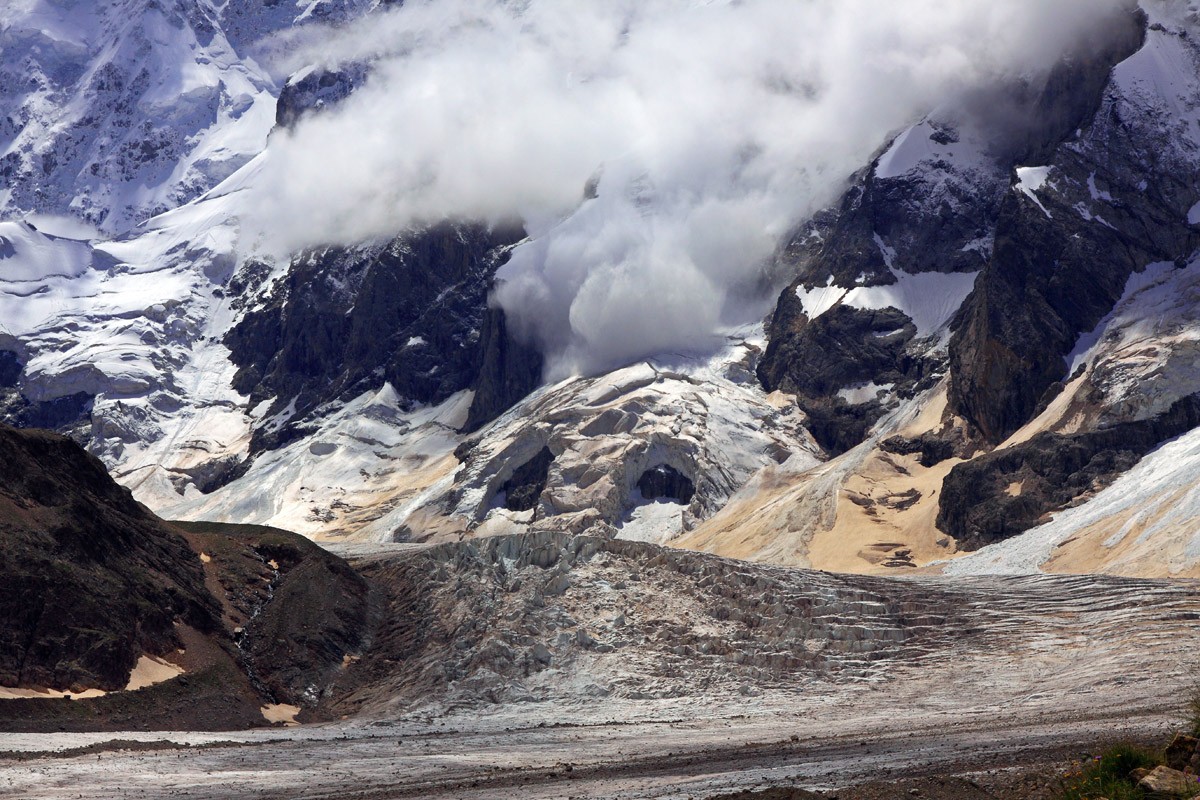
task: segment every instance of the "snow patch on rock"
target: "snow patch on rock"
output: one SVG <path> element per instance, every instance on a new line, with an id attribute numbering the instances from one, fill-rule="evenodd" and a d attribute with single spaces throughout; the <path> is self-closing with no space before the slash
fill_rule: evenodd
<path id="1" fill-rule="evenodd" d="M 840 303 L 853 308 L 868 310 L 877 310 L 890 307 L 898 309 L 912 320 L 917 329 L 919 337 L 928 337 L 942 332 L 973 290 L 978 272 L 945 274 L 932 272 L 926 273 L 908 273 L 893 269 L 892 274 L 896 279 L 894 284 L 878 286 L 844 288 L 832 284 L 811 289 L 799 285 L 795 290 L 809 319 L 817 318 Z"/>
<path id="2" fill-rule="evenodd" d="M 1051 167 L 1021 167 L 1016 169 L 1017 181 L 1015 188 L 1034 202 L 1048 218 L 1053 218 L 1051 213 L 1047 210 L 1041 200 L 1037 197 L 1036 193 L 1042 190 L 1047 183 Z"/>
<path id="3" fill-rule="evenodd" d="M 895 179 L 929 167 L 937 162 L 943 162 L 961 170 L 982 169 L 987 167 L 986 157 L 982 154 L 977 142 L 970 140 L 960 140 L 959 135 L 947 136 L 944 128 L 927 119 L 898 135 L 886 152 L 879 158 L 875 170 L 875 177 L 881 179 Z"/>

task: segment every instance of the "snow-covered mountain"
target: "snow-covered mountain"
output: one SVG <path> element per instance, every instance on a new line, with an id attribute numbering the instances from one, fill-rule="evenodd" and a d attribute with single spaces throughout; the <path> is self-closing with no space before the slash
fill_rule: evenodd
<path id="1" fill-rule="evenodd" d="M 578 189 L 576 205 L 552 219 L 422 219 L 377 237 L 282 252 L 244 220 L 259 219 L 281 150 L 305 121 L 332 114 L 376 79 L 371 52 L 275 73 L 263 44 L 301 37 L 312 23 L 358 26 L 392 13 L 376 2 L 215 3 L 208 0 L 25 0 L 0 11 L 0 407 L 5 421 L 71 432 L 160 516 L 273 524 L 325 540 L 443 541 L 528 530 L 602 534 L 773 562 L 859 572 L 902 572 L 951 560 L 947 570 L 1040 569 L 1200 575 L 1199 525 L 1194 521 L 1200 325 L 1200 8 L 1191 0 L 1142 0 L 1045 71 L 999 75 L 921 108 L 900 130 L 884 131 L 825 210 L 800 214 L 752 279 L 729 282 L 742 316 L 712 303 L 710 338 L 595 374 L 563 376 L 547 363 L 546 342 L 510 318 L 495 292 L 570 254 L 584 263 L 615 237 L 606 212 L 667 235 L 653 209 L 680 202 L 668 189 L 608 165 Z M 662 281 L 647 283 L 641 316 L 652 315 Z M 662 326 L 685 323 L 664 305 Z"/>
<path id="2" fill-rule="evenodd" d="M 133 0 L 100 3 L 27 1 L 7 4 L 0 16 L 0 145 L 4 152 L 0 173 L 6 184 L 0 207 L 9 216 L 28 211 L 72 218 L 107 234 L 121 234 L 152 216 L 191 201 L 236 171 L 262 150 L 275 113 L 275 82 L 251 57 L 247 47 L 262 36 L 290 24 L 303 13 L 276 3 L 274 13 L 250 10 L 254 4 Z"/>

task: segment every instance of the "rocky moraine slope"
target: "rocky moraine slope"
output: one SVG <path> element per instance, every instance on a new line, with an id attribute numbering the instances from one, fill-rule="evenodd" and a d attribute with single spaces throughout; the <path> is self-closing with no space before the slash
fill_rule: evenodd
<path id="1" fill-rule="evenodd" d="M 360 650 L 369 622 L 367 584 L 344 563 L 297 535 L 266 528 L 196 524 L 174 526 L 159 519 L 110 478 L 101 463 L 67 438 L 41 431 L 23 431 L 0 427 L 4 455 L 0 484 L 0 725 L 7 730 L 127 729 L 222 729 L 269 724 L 274 710 L 312 706 L 348 656 Z"/>

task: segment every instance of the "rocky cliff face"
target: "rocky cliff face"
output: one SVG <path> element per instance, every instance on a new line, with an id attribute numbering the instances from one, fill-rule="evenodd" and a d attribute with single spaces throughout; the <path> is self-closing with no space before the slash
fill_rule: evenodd
<path id="1" fill-rule="evenodd" d="M 951 344 L 951 405 L 996 444 L 1030 420 L 1057 383 L 1067 379 L 1065 360 L 1083 334 L 1091 332 L 1121 297 L 1130 276 L 1154 262 L 1184 262 L 1200 245 L 1200 234 L 1189 221 L 1189 212 L 1196 202 L 1197 155 L 1195 134 L 1176 119 L 1164 117 L 1154 98 L 1146 98 L 1144 82 L 1156 81 L 1158 76 L 1139 73 L 1153 59 L 1163 56 L 1195 64 L 1196 52 L 1180 31 L 1167 31 L 1160 23 L 1141 52 L 1117 68 L 1097 112 L 1078 134 L 1058 147 L 1043 166 L 1018 169 L 1015 191 L 1008 193 L 997 221 L 994 255 L 980 276 Z M 1153 189 L 1146 176 L 1153 163 Z"/>
<path id="2" fill-rule="evenodd" d="M 484 314 L 473 387 L 474 394 L 464 430 L 469 433 L 473 433 L 492 421 L 534 391 L 542 382 L 543 358 L 536 348 L 515 338 L 508 329 L 504 312 L 498 308 L 489 307 Z"/>
<path id="3" fill-rule="evenodd" d="M 1014 230 L 1030 240 L 1028 250 L 1053 265 L 1059 261 L 1028 226 L 1014 217 L 1022 205 L 1010 189 L 1012 168 L 1023 163 L 1039 163 L 1096 114 L 1112 67 L 1140 47 L 1145 19 L 1133 14 L 1093 50 L 1069 58 L 1040 85 L 1021 83 L 998 88 L 954 111 L 933 115 L 901 134 L 873 164 L 857 176 L 839 204 L 800 227 L 781 252 L 780 259 L 797 277 L 782 293 L 768 329 L 769 345 L 758 371 L 765 388 L 793 392 L 815 420 L 814 435 L 835 455 L 861 442 L 886 409 L 930 386 L 953 365 L 953 407 L 993 434 L 992 419 L 979 421 L 966 409 L 1004 404 L 988 381 L 1007 381 L 1010 392 L 1040 393 L 1049 385 L 1032 365 L 1022 365 L 1003 380 L 990 358 L 978 320 L 990 302 L 1010 337 L 1031 353 L 1047 353 L 1046 343 L 1030 332 L 1023 337 L 1015 331 L 1056 327 L 1033 297 L 992 296 L 1007 259 L 1013 259 Z M 1112 306 L 1133 266 L 1114 267 L 1107 294 L 1091 303 L 1102 315 Z M 1061 326 L 1070 342 L 1100 319 L 1094 316 Z M 1035 280 L 1035 270 L 1015 263 L 1008 272 L 1015 282 Z M 1026 422 L 1036 398 L 1014 418 Z M 946 337 L 950 329 L 957 331 L 947 350 Z M 1074 283 L 1059 267 L 1058 280 Z M 1057 229 L 1070 242 L 1075 231 Z M 963 321 L 954 322 L 963 301 Z M 1059 368 L 1043 367 L 1060 378 Z"/>
<path id="4" fill-rule="evenodd" d="M 488 358 L 503 366 L 507 353 L 488 349 L 506 346 L 491 341 L 503 332 L 503 323 L 493 318 L 486 343 L 482 340 L 488 293 L 495 271 L 505 262 L 508 248 L 525 236 L 519 228 L 489 230 L 486 226 L 446 223 L 421 231 L 403 234 L 385 245 L 353 249 L 325 248 L 298 257 L 287 274 L 250 309 L 225 337 L 231 360 L 239 369 L 233 380 L 235 390 L 249 396 L 250 407 L 268 403 L 264 416 L 275 422 L 255 428 L 251 452 L 274 447 L 304 433 L 303 425 L 317 407 L 389 385 L 410 402 L 436 404 L 476 384 Z M 487 365 L 488 378 L 505 367 Z"/>

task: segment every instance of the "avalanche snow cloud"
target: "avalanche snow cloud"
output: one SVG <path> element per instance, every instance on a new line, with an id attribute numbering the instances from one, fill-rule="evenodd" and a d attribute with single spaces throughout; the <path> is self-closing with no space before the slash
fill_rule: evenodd
<path id="1" fill-rule="evenodd" d="M 1084 46 L 1130 6 L 1125 0 L 610 0 L 408 0 L 403 6 L 337 29 L 310 30 L 270 45 L 280 70 L 363 62 L 372 66 L 368 82 L 332 112 L 312 116 L 272 140 L 249 232 L 282 252 L 323 243 L 350 244 L 444 218 L 523 219 L 531 236 L 503 271 L 496 297 L 516 327 L 548 354 L 550 378 L 597 372 L 652 354 L 703 347 L 722 327 L 764 309 L 746 302 L 771 284 L 767 264 L 780 239 L 797 221 L 834 198 L 848 176 L 895 132 L 954 96 L 1008 79 L 1036 79 L 1074 47 Z"/>

